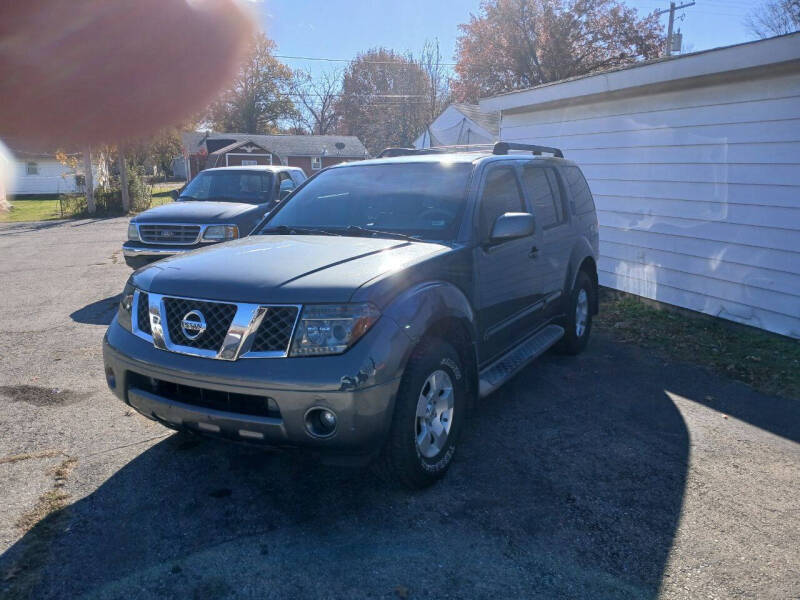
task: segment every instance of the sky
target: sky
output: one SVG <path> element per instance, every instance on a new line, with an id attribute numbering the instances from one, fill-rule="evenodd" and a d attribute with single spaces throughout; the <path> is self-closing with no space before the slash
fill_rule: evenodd
<path id="1" fill-rule="evenodd" d="M 379 45 L 399 51 L 419 52 L 426 40 L 438 39 L 444 62 L 454 62 L 458 25 L 469 21 L 470 13 L 478 14 L 480 0 L 249 0 L 263 29 L 278 45 L 277 55 L 319 58 L 352 59 L 359 52 Z M 696 51 L 748 41 L 754 38 L 743 23 L 748 11 L 767 0 L 697 0 L 695 5 L 677 12 L 676 28 L 682 31 L 685 50 Z M 338 67 L 344 67 L 346 63 L 281 58 L 290 67 L 308 70 L 314 75 Z M 627 4 L 644 13 L 669 7 L 669 0 L 626 0 Z M 666 30 L 667 14 L 661 17 Z M 677 5 L 691 0 L 677 0 Z"/>

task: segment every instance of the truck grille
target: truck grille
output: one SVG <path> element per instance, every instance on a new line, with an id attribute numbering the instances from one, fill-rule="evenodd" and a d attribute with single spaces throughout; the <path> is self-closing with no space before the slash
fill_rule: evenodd
<path id="1" fill-rule="evenodd" d="M 220 349 L 230 327 L 237 310 L 237 305 L 178 298 L 167 297 L 163 299 L 166 312 L 165 318 L 169 335 L 172 343 L 199 349 L 216 351 Z M 192 311 L 200 312 L 205 320 L 205 329 L 195 339 L 191 339 L 185 335 L 181 324 L 184 318 Z"/>
<path id="2" fill-rule="evenodd" d="M 149 298 L 147 293 L 139 292 L 137 310 L 137 322 L 139 330 L 148 335 L 152 335 L 149 314 Z"/>
<path id="3" fill-rule="evenodd" d="M 269 306 L 257 333 L 251 349 L 252 352 L 287 352 L 298 311 L 298 308 L 294 306 Z"/>
<path id="4" fill-rule="evenodd" d="M 197 243 L 200 232 L 200 225 L 151 224 L 139 224 L 138 227 L 140 239 L 146 243 L 187 245 Z"/>

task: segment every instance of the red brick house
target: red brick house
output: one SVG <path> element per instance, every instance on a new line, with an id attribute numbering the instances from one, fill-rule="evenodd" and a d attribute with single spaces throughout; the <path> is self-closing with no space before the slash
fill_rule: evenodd
<path id="1" fill-rule="evenodd" d="M 263 135 L 205 132 L 185 132 L 182 137 L 185 166 L 191 180 L 202 169 L 228 166 L 268 164 L 278 164 L 301 167 L 309 176 L 320 169 L 342 162 L 365 159 L 368 154 L 362 142 L 355 136 L 327 135 Z"/>

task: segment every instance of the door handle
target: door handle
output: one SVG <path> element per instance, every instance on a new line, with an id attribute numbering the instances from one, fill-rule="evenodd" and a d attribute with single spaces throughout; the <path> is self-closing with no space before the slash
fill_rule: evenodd
<path id="1" fill-rule="evenodd" d="M 539 250 L 537 246 L 534 246 L 530 249 L 528 257 L 532 258 L 536 258 L 538 254 Z"/>

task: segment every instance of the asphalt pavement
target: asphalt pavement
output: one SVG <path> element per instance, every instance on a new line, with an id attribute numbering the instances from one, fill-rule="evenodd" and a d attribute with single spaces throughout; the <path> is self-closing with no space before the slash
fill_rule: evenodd
<path id="1" fill-rule="evenodd" d="M 446 479 L 429 490 L 413 493 L 387 485 L 366 469 L 326 467 L 290 452 L 274 452 L 178 435 L 132 412 L 107 391 L 102 371 L 101 340 L 129 272 L 119 252 L 128 220 L 111 219 L 0 225 L 0 598 L 527 598 L 800 598 L 800 401 L 767 396 L 690 364 L 667 362 L 644 350 L 598 334 L 579 358 L 547 354 L 478 406 Z"/>

